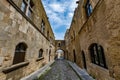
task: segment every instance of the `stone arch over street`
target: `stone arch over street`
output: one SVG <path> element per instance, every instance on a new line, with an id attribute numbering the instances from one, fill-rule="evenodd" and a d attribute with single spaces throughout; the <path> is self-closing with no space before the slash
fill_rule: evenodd
<path id="1" fill-rule="evenodd" d="M 55 51 L 55 59 L 64 59 L 65 57 L 65 51 L 63 49 L 59 49 Z"/>
<path id="2" fill-rule="evenodd" d="M 63 40 L 56 40 L 55 42 L 55 60 L 57 58 L 57 54 L 56 53 L 58 53 L 60 58 L 60 54 L 61 56 L 61 57 L 65 59 L 66 59 L 66 55 L 67 57 L 66 52 L 65 41 Z M 64 57 L 62 57 L 62 56 L 63 56 Z"/>

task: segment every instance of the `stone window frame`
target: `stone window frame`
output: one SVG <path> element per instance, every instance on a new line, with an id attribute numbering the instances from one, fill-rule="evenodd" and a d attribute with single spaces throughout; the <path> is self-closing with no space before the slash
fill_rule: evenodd
<path id="1" fill-rule="evenodd" d="M 95 64 L 104 68 L 108 69 L 107 64 L 106 66 L 106 61 L 103 47 L 100 45 L 96 43 L 94 43 L 90 45 L 89 49 L 91 60 L 91 62 Z"/>
<path id="2" fill-rule="evenodd" d="M 34 4 L 32 0 L 22 0 L 21 7 L 21 9 L 25 15 L 31 19 L 32 17 L 33 10 Z M 23 8 L 24 6 L 24 11 L 22 10 Z M 25 6 L 22 5 L 25 4 Z"/>
<path id="3" fill-rule="evenodd" d="M 93 8 L 90 2 L 90 0 L 87 0 L 85 7 L 87 17 L 89 17 L 93 11 Z"/>

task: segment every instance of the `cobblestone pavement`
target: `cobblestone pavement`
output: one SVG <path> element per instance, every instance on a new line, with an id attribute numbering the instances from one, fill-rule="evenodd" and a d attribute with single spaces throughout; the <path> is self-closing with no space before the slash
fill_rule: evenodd
<path id="1" fill-rule="evenodd" d="M 41 76 L 39 80 L 80 80 L 80 79 L 69 65 L 67 61 L 65 60 L 56 60 L 58 61 L 54 61 L 56 62 L 52 64 L 51 69 Z"/>

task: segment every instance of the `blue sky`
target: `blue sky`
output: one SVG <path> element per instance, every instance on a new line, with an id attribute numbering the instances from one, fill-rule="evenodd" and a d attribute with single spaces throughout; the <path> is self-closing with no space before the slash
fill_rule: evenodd
<path id="1" fill-rule="evenodd" d="M 42 0 L 44 7 L 46 11 L 47 15 L 49 18 L 50 23 L 54 33 L 55 37 L 55 39 L 63 40 L 64 38 L 64 34 L 65 36 L 66 28 L 67 30 L 70 26 L 74 11 L 77 5 L 76 2 L 77 1 L 79 0 Z"/>

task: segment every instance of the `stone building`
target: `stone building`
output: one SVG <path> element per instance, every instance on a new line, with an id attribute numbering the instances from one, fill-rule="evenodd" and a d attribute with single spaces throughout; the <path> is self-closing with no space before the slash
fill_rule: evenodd
<path id="1" fill-rule="evenodd" d="M 18 80 L 22 77 L 26 76 L 42 67 L 42 66 L 46 64 L 50 61 L 54 60 L 55 45 L 55 41 L 54 40 L 55 38 L 46 14 L 42 4 L 40 0 L 0 0 L 0 80 Z"/>
<path id="2" fill-rule="evenodd" d="M 55 58 L 60 57 L 58 56 L 60 52 L 60 55 L 64 58 L 66 58 L 67 57 L 66 52 L 65 40 L 55 40 Z"/>
<path id="3" fill-rule="evenodd" d="M 69 31 L 68 29 L 65 35 L 65 37 L 66 49 L 69 55 L 68 54 L 68 59 L 75 62 L 76 63 L 82 68 L 84 69 L 92 76 L 97 80 L 120 80 L 120 15 L 120 0 L 80 0 L 76 2 L 79 4 L 74 13 L 74 15 Z"/>

